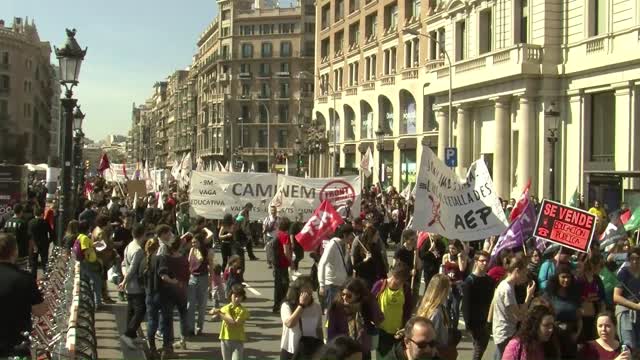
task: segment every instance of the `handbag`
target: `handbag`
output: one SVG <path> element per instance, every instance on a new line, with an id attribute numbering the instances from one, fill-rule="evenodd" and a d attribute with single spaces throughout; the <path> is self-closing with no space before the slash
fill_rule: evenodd
<path id="1" fill-rule="evenodd" d="M 293 355 L 292 360 L 304 360 L 312 358 L 313 356 L 324 344 L 322 340 L 315 337 L 309 336 L 301 336 L 297 350 Z M 301 318 L 299 318 L 299 327 L 302 334 L 303 330 Z"/>

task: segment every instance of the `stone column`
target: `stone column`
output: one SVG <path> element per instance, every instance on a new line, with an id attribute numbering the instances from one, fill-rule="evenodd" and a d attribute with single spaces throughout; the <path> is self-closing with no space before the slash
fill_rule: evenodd
<path id="1" fill-rule="evenodd" d="M 506 97 L 501 97 L 493 100 L 495 100 L 495 145 L 493 157 L 494 162 L 493 177 L 494 186 L 499 196 L 504 199 L 508 199 L 510 192 L 510 140 L 511 136 L 510 119 L 510 110 L 509 112 L 510 99 Z"/>
<path id="2" fill-rule="evenodd" d="M 460 177 L 464 176 L 471 162 L 472 143 L 471 134 L 471 128 L 470 109 L 466 106 L 459 106 L 457 110 L 457 132 L 458 154 L 458 165 L 457 170 Z"/>
<path id="3" fill-rule="evenodd" d="M 519 100 L 519 125 L 518 148 L 518 172 L 517 176 L 518 182 L 517 186 L 523 186 L 531 179 L 533 184 L 537 180 L 533 178 L 533 172 L 536 142 L 536 129 L 535 118 L 533 115 L 533 102 L 529 97 L 523 96 Z M 535 193 L 532 189 L 531 194 Z"/>
<path id="4" fill-rule="evenodd" d="M 449 121 L 446 110 L 445 108 L 438 108 L 437 111 L 436 116 L 438 124 L 438 157 L 444 161 L 445 157 L 445 149 L 448 145 L 449 133 Z"/>

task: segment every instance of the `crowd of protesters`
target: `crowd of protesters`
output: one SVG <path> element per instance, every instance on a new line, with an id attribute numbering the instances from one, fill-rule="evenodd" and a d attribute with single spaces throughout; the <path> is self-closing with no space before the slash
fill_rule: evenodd
<path id="1" fill-rule="evenodd" d="M 133 199 L 99 177 L 66 229 L 64 239 L 55 239 L 54 212 L 44 210 L 44 204 L 35 197 L 27 204 L 15 205 L 13 217 L 5 222 L 3 231 L 15 234 L 18 247 L 17 263 L 36 269 L 38 264 L 46 265 L 49 244 L 55 242 L 73 254 L 93 284 L 97 312 L 114 302 L 107 293 L 107 281 L 117 283 L 120 300 L 128 303 L 126 329 L 120 340 L 133 350 L 145 342 L 152 358 L 170 358 L 196 337 L 202 337 L 205 321 L 220 321 L 220 354 L 211 355 L 227 360 L 243 359 L 245 345 L 253 342 L 245 331 L 245 323 L 251 319 L 251 308 L 245 304 L 245 261 L 265 261 L 273 273 L 273 313 L 280 314 L 282 325 L 280 359 L 370 359 L 375 351 L 377 359 L 458 359 L 458 344 L 466 333 L 473 341 L 473 359 L 482 359 L 490 342 L 495 343 L 495 359 L 631 359 L 640 347 L 640 324 L 636 315 L 640 307 L 640 250 L 633 234 L 625 232 L 620 222 L 620 210 L 607 214 L 597 201 L 589 211 L 598 217 L 598 228 L 588 253 L 578 253 L 556 245 L 540 247 L 534 237 L 519 247 L 495 252 L 497 237 L 467 243 L 433 234 L 417 233 L 409 227 L 413 204 L 392 187 L 383 192 L 377 185 L 363 191 L 360 213 L 356 213 L 350 201 L 337 209 L 345 223 L 315 251 L 306 254 L 294 238 L 305 225 L 300 213 L 293 220 L 280 215 L 273 206 L 265 219 L 251 218 L 252 203 L 241 211 L 218 220 L 190 217 L 187 194 L 173 186 L 167 191 Z M 265 246 L 266 259 L 258 259 L 253 252 L 253 246 Z M 307 273 L 299 264 L 306 255 L 314 261 Z M 174 336 L 173 315 L 178 314 L 181 337 Z M 512 212 L 516 202 L 512 199 L 502 203 L 506 214 Z M 140 324 L 146 321 L 146 336 L 140 337 Z"/>

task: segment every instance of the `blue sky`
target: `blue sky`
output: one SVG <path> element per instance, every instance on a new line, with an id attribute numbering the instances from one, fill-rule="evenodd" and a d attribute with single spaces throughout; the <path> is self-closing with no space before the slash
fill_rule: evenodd
<path id="1" fill-rule="evenodd" d="M 99 141 L 109 134 L 126 134 L 130 127 L 132 103 L 141 104 L 151 95 L 154 82 L 162 80 L 176 70 L 186 68 L 197 49 L 196 42 L 199 35 L 214 18 L 217 12 L 216 0 L 190 0 L 182 2 L 163 0 L 69 0 L 63 1 L 41 0 L 0 0 L 0 18 L 5 20 L 6 25 L 11 25 L 14 17 L 34 19 L 41 38 L 60 48 L 65 40 L 65 28 L 77 28 L 76 37 L 80 45 L 89 48 L 80 75 L 80 83 L 74 92 L 87 116 L 83 126 L 88 137 Z M 52 56 L 52 62 L 57 63 L 57 59 Z"/>

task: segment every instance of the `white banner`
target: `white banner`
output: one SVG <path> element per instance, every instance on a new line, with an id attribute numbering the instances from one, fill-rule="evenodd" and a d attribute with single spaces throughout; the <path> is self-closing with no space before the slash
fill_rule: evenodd
<path id="1" fill-rule="evenodd" d="M 508 222 L 504 213 L 498 196 L 494 189 L 491 177 L 483 160 L 478 160 L 471 164 L 466 179 L 461 179 L 437 157 L 429 147 L 423 146 L 423 151 L 415 189 L 414 229 L 439 234 L 449 239 L 459 239 L 463 241 L 481 240 L 490 236 L 501 234 L 508 227 Z"/>
<path id="2" fill-rule="evenodd" d="M 240 173 L 202 172 L 192 171 L 189 195 L 191 213 L 209 219 L 222 219 L 225 214 L 229 213 L 235 216 L 241 211 L 245 204 L 252 203 L 254 206 L 249 219 L 262 221 L 268 214 L 269 205 L 277 189 L 277 181 L 276 174 L 260 173 L 247 174 Z"/>
<path id="3" fill-rule="evenodd" d="M 361 190 L 361 181 L 359 176 L 350 176 L 331 178 L 306 178 L 278 175 L 278 191 L 271 203 L 278 208 L 278 215 L 286 216 L 293 220 L 299 212 L 303 213 L 305 222 L 325 199 L 329 200 L 334 208 L 339 211 L 340 207 L 346 204 L 347 200 L 352 200 L 353 204 L 351 208 L 351 213 L 353 217 L 359 216 L 360 212 Z"/>

